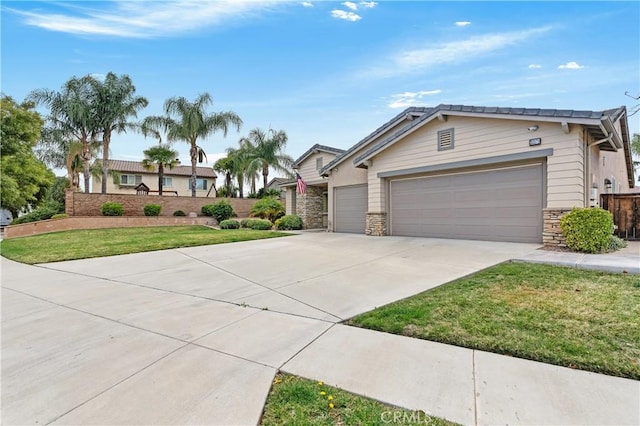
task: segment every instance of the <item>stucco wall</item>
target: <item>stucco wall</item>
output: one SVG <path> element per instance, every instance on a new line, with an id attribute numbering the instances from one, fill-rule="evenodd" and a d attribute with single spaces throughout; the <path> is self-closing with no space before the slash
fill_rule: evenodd
<path id="1" fill-rule="evenodd" d="M 383 151 L 372 159 L 372 165 L 369 169 L 369 212 L 386 212 L 386 180 L 377 177 L 377 173 L 381 172 L 408 169 L 421 166 L 441 164 L 553 148 L 553 155 L 547 159 L 547 207 L 554 208 L 580 206 L 584 205 L 583 164 L 582 146 L 579 142 L 579 126 L 573 126 L 569 135 L 563 132 L 560 124 L 520 120 L 487 119 L 449 116 L 446 122 L 434 120 Z M 437 151 L 437 131 L 454 128 L 454 148 L 450 150 Z M 542 138 L 542 146 L 529 147 L 529 138 Z M 540 127 L 537 132 L 529 132 L 526 127 L 536 124 Z"/>
<path id="2" fill-rule="evenodd" d="M 111 194 L 89 194 L 71 191 L 67 191 L 66 206 L 66 213 L 70 216 L 102 216 L 101 209 L 102 204 L 109 201 L 123 204 L 124 216 L 144 216 L 143 209 L 145 204 L 158 204 L 162 206 L 161 216 L 172 216 L 175 211 L 182 210 L 187 214 L 194 212 L 201 216 L 201 207 L 208 204 L 214 204 L 222 200 L 228 201 L 233 207 L 238 217 L 247 217 L 251 208 L 258 199 L 218 198 L 186 197 L 147 195 Z"/>

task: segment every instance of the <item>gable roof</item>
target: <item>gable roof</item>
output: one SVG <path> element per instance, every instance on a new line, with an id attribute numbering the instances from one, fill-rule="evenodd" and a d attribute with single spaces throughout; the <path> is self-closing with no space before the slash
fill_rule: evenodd
<path id="1" fill-rule="evenodd" d="M 458 105 L 443 105 L 438 106 L 403 128 L 373 146 L 353 160 L 354 165 L 359 166 L 365 161 L 399 140 L 406 135 L 425 124 L 439 117 L 450 115 L 484 117 L 526 120 L 534 119 L 538 121 L 550 121 L 554 122 L 580 124 L 585 126 L 593 138 L 597 140 L 609 138 L 609 145 L 603 145 L 601 149 L 615 151 L 625 147 L 625 136 L 628 144 L 628 135 L 618 135 L 612 124 L 625 115 L 626 107 L 602 111 L 587 111 L 544 109 L 487 107 L 482 107 Z"/>
<path id="2" fill-rule="evenodd" d="M 345 150 L 324 145 L 319 144 L 315 144 L 308 150 L 304 153 L 297 159 L 293 162 L 293 168 L 297 168 L 302 162 L 312 154 L 318 152 L 327 152 L 333 154 L 339 155 L 345 152 Z"/>
<path id="3" fill-rule="evenodd" d="M 156 171 L 155 164 L 153 170 L 148 170 L 144 168 L 141 162 L 122 160 L 108 160 L 108 169 L 123 173 L 132 173 L 153 174 L 157 173 Z M 165 167 L 164 175 L 168 177 L 173 176 L 184 176 L 191 177 L 191 166 L 180 165 L 174 167 L 171 169 Z M 217 178 L 217 175 L 213 169 L 209 167 L 197 167 L 196 169 L 198 177 L 205 178 Z M 101 159 L 97 159 L 96 161 L 101 161 Z"/>
<path id="4" fill-rule="evenodd" d="M 332 161 L 323 167 L 320 171 L 320 175 L 326 175 L 328 171 L 348 158 L 353 153 L 365 145 L 390 128 L 400 123 L 405 120 L 412 120 L 417 117 L 419 117 L 432 110 L 432 108 L 422 107 L 409 107 L 378 128 L 373 132 L 361 140 L 346 151 L 339 155 Z"/>
<path id="5" fill-rule="evenodd" d="M 280 186 L 285 183 L 287 183 L 291 181 L 289 178 L 275 177 L 268 182 L 267 187 L 270 187 L 275 184 L 275 185 Z"/>

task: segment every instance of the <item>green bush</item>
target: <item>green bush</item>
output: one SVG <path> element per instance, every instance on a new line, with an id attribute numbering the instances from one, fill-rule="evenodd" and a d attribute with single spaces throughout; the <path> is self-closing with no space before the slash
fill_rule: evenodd
<path id="1" fill-rule="evenodd" d="M 283 205 L 276 198 L 272 197 L 267 197 L 261 199 L 254 204 L 250 211 L 250 216 L 259 218 L 266 219 L 272 222 L 276 220 L 285 215 L 285 209 Z"/>
<path id="2" fill-rule="evenodd" d="M 627 246 L 627 245 L 626 241 L 614 235 L 611 235 L 609 242 L 608 249 L 607 251 L 612 252 L 619 250 Z"/>
<path id="3" fill-rule="evenodd" d="M 220 224 L 220 228 L 223 229 L 238 229 L 240 228 L 240 224 L 241 223 L 236 220 L 230 219 L 226 220 L 223 220 Z"/>
<path id="4" fill-rule="evenodd" d="M 173 216 L 186 216 L 185 212 L 181 210 L 178 210 L 173 213 Z"/>
<path id="5" fill-rule="evenodd" d="M 203 206 L 201 209 L 202 214 L 206 216 L 210 216 L 215 218 L 218 223 L 220 223 L 223 221 L 235 216 L 235 213 L 231 205 L 227 201 L 223 200 L 217 203 Z"/>
<path id="6" fill-rule="evenodd" d="M 54 201 L 50 201 L 44 203 L 44 204 L 28 213 L 17 218 L 12 221 L 11 225 L 34 222 L 37 221 L 51 219 L 55 215 L 60 214 L 63 210 L 63 206 L 58 202 Z"/>
<path id="7" fill-rule="evenodd" d="M 266 219 L 251 219 L 247 221 L 247 228 L 254 230 L 268 230 L 272 229 L 273 225 L 274 224 L 270 221 Z"/>
<path id="8" fill-rule="evenodd" d="M 566 240 L 567 247 L 575 251 L 589 253 L 598 253 L 606 251 L 609 247 L 614 228 L 613 221 L 613 217 L 611 213 L 601 208 L 574 208 L 573 210 L 562 217 L 560 221 L 561 228 Z"/>
<path id="9" fill-rule="evenodd" d="M 123 214 L 123 206 L 121 203 L 109 202 L 105 202 L 101 207 L 101 211 L 103 216 L 122 216 Z"/>
<path id="10" fill-rule="evenodd" d="M 68 215 L 63 213 L 59 213 L 52 216 L 51 219 L 60 219 L 67 218 L 68 216 Z"/>
<path id="11" fill-rule="evenodd" d="M 254 219 L 245 219 L 247 218 L 240 220 L 240 227 L 243 228 L 248 228 L 248 222 Z"/>
<path id="12" fill-rule="evenodd" d="M 276 229 L 281 230 L 297 230 L 302 229 L 303 225 L 303 221 L 299 216 L 295 215 L 286 215 L 275 221 L 275 225 Z"/>
<path id="13" fill-rule="evenodd" d="M 148 204 L 143 207 L 143 211 L 145 216 L 159 216 L 161 211 L 161 205 L 155 204 Z"/>
<path id="14" fill-rule="evenodd" d="M 253 198 L 257 198 L 260 199 L 269 197 L 278 198 L 282 195 L 281 194 L 280 190 L 274 189 L 273 188 L 265 190 L 264 188 L 260 188 Z"/>

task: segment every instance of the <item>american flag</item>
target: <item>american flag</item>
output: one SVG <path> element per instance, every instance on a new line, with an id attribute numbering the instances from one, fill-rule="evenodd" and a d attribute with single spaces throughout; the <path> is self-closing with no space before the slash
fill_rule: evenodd
<path id="1" fill-rule="evenodd" d="M 307 185 L 300 175 L 296 171 L 297 187 L 297 192 L 300 194 L 305 194 Z"/>

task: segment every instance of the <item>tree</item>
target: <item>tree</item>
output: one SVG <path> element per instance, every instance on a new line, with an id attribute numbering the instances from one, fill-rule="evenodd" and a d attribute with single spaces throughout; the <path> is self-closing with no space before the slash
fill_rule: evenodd
<path id="1" fill-rule="evenodd" d="M 107 190 L 108 162 L 111 137 L 114 132 L 119 133 L 138 126 L 128 120 L 137 117 L 138 111 L 148 105 L 147 99 L 140 96 L 135 96 L 136 89 L 128 75 L 124 75 L 120 77 L 110 71 L 103 81 L 91 76 L 85 76 L 92 88 L 91 100 L 96 130 L 102 134 L 102 146 L 103 150 L 102 163 L 101 194 L 105 194 Z"/>
<path id="2" fill-rule="evenodd" d="M 163 183 L 165 167 L 172 169 L 178 162 L 177 158 L 179 154 L 178 152 L 172 149 L 167 145 L 160 145 L 155 146 L 143 151 L 145 157 L 142 161 L 143 167 L 148 170 L 154 170 L 157 163 L 158 169 L 158 181 L 159 195 L 163 195 Z"/>
<path id="3" fill-rule="evenodd" d="M 0 94 L 0 139 L 2 143 L 0 149 L 0 175 L 2 179 L 0 187 L 0 205 L 11 212 L 14 218 L 18 216 L 18 212 L 37 205 L 44 197 L 47 190 L 53 182 L 54 174 L 35 156 L 33 149 L 40 137 L 40 132 L 44 122 L 38 113 L 33 110 L 34 104 L 30 102 L 18 104 L 10 97 Z"/>
<path id="4" fill-rule="evenodd" d="M 223 191 L 226 196 L 233 196 L 232 177 L 236 168 L 236 163 L 235 165 L 234 160 L 231 156 L 227 156 L 216 161 L 213 168 L 216 172 L 223 174 L 225 178 L 224 183 L 224 191 Z"/>
<path id="5" fill-rule="evenodd" d="M 635 133 L 633 136 L 631 143 L 631 149 L 632 155 L 637 156 L 635 157 L 640 158 L 640 134 Z M 634 159 L 633 163 L 634 169 L 636 169 L 640 168 L 640 161 Z M 640 180 L 640 176 L 639 175 L 638 180 Z"/>
<path id="6" fill-rule="evenodd" d="M 196 197 L 197 167 L 197 162 L 202 159 L 204 151 L 198 144 L 198 139 L 203 139 L 220 130 L 226 138 L 230 126 L 234 126 L 239 132 L 242 122 L 238 115 L 231 111 L 215 113 L 206 113 L 205 108 L 213 103 L 212 96 L 206 92 L 197 96 L 193 103 L 182 97 L 173 97 L 168 99 L 164 105 L 165 116 L 151 116 L 146 118 L 143 123 L 143 133 L 151 131 L 166 133 L 168 142 L 181 141 L 188 143 L 190 147 L 190 155 L 192 170 L 190 183 L 193 197 Z"/>
<path id="7" fill-rule="evenodd" d="M 276 131 L 272 129 L 266 132 L 258 128 L 251 131 L 247 137 L 240 140 L 249 150 L 249 156 L 254 167 L 257 166 L 262 170 L 263 182 L 263 187 L 266 188 L 268 184 L 269 167 L 279 171 L 290 174 L 289 170 L 293 162 L 293 158 L 283 152 L 288 138 L 284 130 Z"/>
<path id="8" fill-rule="evenodd" d="M 48 117 L 49 127 L 57 132 L 56 137 L 76 140 L 82 146 L 80 155 L 84 177 L 84 191 L 88 193 L 91 175 L 90 170 L 90 163 L 93 157 L 92 143 L 95 142 L 98 131 L 95 122 L 95 114 L 92 97 L 93 88 L 90 81 L 87 77 L 83 78 L 72 77 L 63 86 L 60 92 L 46 89 L 39 89 L 30 93 L 29 99 L 48 107 L 50 111 Z"/>

